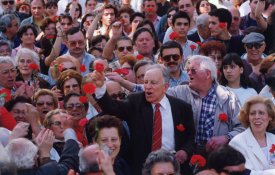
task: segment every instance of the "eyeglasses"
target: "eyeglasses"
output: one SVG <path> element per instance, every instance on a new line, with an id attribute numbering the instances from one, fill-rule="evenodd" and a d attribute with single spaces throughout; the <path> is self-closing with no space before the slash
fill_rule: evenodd
<path id="1" fill-rule="evenodd" d="M 50 125 L 61 126 L 62 122 L 61 124 L 61 121 L 53 121 L 55 122 L 51 122 Z"/>
<path id="2" fill-rule="evenodd" d="M 264 44 L 260 43 L 248 43 L 244 45 L 249 49 L 252 49 L 254 47 L 256 49 L 258 49 Z"/>
<path id="3" fill-rule="evenodd" d="M 126 49 L 128 49 L 126 50 L 130 52 L 134 49 L 133 48 L 132 46 L 127 46 L 125 47 L 118 47 L 118 49 L 116 49 L 120 52 L 122 52 Z"/>
<path id="4" fill-rule="evenodd" d="M 72 85 L 67 85 L 63 87 L 66 89 L 70 89 L 71 88 L 76 89 L 74 88 L 79 88 L 79 85 L 78 84 L 74 84 Z"/>
<path id="5" fill-rule="evenodd" d="M 8 5 L 8 4 L 12 5 L 16 2 L 12 1 L 2 1 L 3 6 L 4 5 Z"/>
<path id="6" fill-rule="evenodd" d="M 121 100 L 125 99 L 126 95 L 126 93 L 122 92 L 117 93 L 119 94 L 114 94 L 110 95 L 111 97 L 111 98 L 115 99 L 119 98 Z"/>
<path id="7" fill-rule="evenodd" d="M 172 17 L 174 15 L 168 14 L 167 17 L 168 18 Z"/>
<path id="8" fill-rule="evenodd" d="M 193 68 L 187 68 L 187 74 L 189 72 L 193 75 L 195 75 L 197 72 L 197 70 Z"/>
<path id="9" fill-rule="evenodd" d="M 45 105 L 46 103 L 46 105 L 51 107 L 52 105 L 53 107 L 53 102 L 38 102 L 37 101 L 36 106 L 40 107 Z"/>
<path id="10" fill-rule="evenodd" d="M 165 62 L 169 62 L 171 59 L 171 57 L 174 61 L 178 61 L 180 59 L 180 55 L 176 54 L 170 54 L 172 55 L 167 55 L 162 57 Z"/>
<path id="11" fill-rule="evenodd" d="M 80 103 L 75 103 L 77 104 L 70 104 L 66 105 L 66 109 L 69 110 L 73 110 L 74 108 L 77 109 L 82 109 L 84 105 Z"/>
<path id="12" fill-rule="evenodd" d="M 69 44 L 71 47 L 76 47 L 77 43 L 79 46 L 82 46 L 86 43 L 82 40 L 77 40 L 79 41 L 70 41 Z"/>

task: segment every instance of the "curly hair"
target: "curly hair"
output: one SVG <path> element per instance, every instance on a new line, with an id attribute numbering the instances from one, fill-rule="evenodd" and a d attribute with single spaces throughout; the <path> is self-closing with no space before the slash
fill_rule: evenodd
<path id="1" fill-rule="evenodd" d="M 219 51 L 221 52 L 221 56 L 224 57 L 226 53 L 226 46 L 222 43 L 218 41 L 212 40 L 213 41 L 208 41 L 203 44 L 200 49 L 199 53 L 203 55 L 208 56 L 210 55 L 212 51 Z"/>
<path id="2" fill-rule="evenodd" d="M 72 78 L 74 78 L 77 82 L 79 86 L 80 89 L 81 87 L 82 79 L 82 75 L 74 70 L 69 70 L 71 69 L 67 70 L 61 73 L 57 81 L 56 85 L 59 90 L 61 90 L 62 94 L 64 94 L 64 85 L 66 81 Z"/>

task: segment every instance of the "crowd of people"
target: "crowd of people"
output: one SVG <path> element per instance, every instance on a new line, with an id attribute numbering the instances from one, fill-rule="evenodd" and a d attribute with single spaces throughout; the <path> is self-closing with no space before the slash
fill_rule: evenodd
<path id="1" fill-rule="evenodd" d="M 19 0 L 0 0 L 0 175 L 75 175 L 80 174 L 135 175 L 275 175 L 275 8 L 275 0 L 167 0 Z"/>

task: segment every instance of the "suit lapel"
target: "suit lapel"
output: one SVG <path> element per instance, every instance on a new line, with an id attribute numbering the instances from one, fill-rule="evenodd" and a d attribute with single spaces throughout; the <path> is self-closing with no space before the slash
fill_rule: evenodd
<path id="1" fill-rule="evenodd" d="M 153 110 L 152 105 L 145 100 L 145 104 L 144 102 L 143 105 L 141 109 L 142 111 L 141 110 L 142 115 L 141 116 L 139 116 L 143 118 L 143 122 L 145 126 L 145 131 L 141 131 L 141 132 L 145 132 L 147 137 L 146 139 L 148 144 L 152 144 L 152 140 L 153 126 L 153 117 L 154 113 Z"/>
<path id="2" fill-rule="evenodd" d="M 173 120 L 174 132 L 175 148 L 177 148 L 178 143 L 178 139 L 176 138 L 180 138 L 179 132 L 176 129 L 176 124 L 177 126 L 180 122 L 181 123 L 180 119 L 179 115 L 180 116 L 179 110 L 176 107 L 176 103 L 175 105 L 173 100 L 170 99 L 172 98 L 167 95 L 167 97 L 169 101 L 171 107 L 171 111 Z"/>

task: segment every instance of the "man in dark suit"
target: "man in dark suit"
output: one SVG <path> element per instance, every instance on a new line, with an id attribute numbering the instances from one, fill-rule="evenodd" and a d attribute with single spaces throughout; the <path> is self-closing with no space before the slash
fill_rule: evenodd
<path id="1" fill-rule="evenodd" d="M 169 86 L 169 72 L 164 68 L 158 65 L 152 65 L 146 72 L 144 78 L 144 92 L 132 94 L 129 95 L 126 100 L 122 101 L 112 100 L 106 91 L 106 86 L 104 83 L 104 74 L 101 72 L 95 71 L 91 74 L 91 78 L 96 86 L 97 88 L 95 94 L 99 104 L 103 111 L 109 114 L 114 115 L 128 122 L 131 134 L 130 143 L 130 149 L 131 159 L 129 162 L 133 174 L 137 175 L 141 174 L 142 165 L 150 152 L 161 148 L 166 150 L 175 152 L 175 155 L 181 166 L 183 174 L 191 174 L 188 163 L 194 147 L 194 136 L 195 132 L 191 106 L 183 101 L 167 95 L 165 94 Z M 172 53 L 169 57 L 173 57 Z"/>

